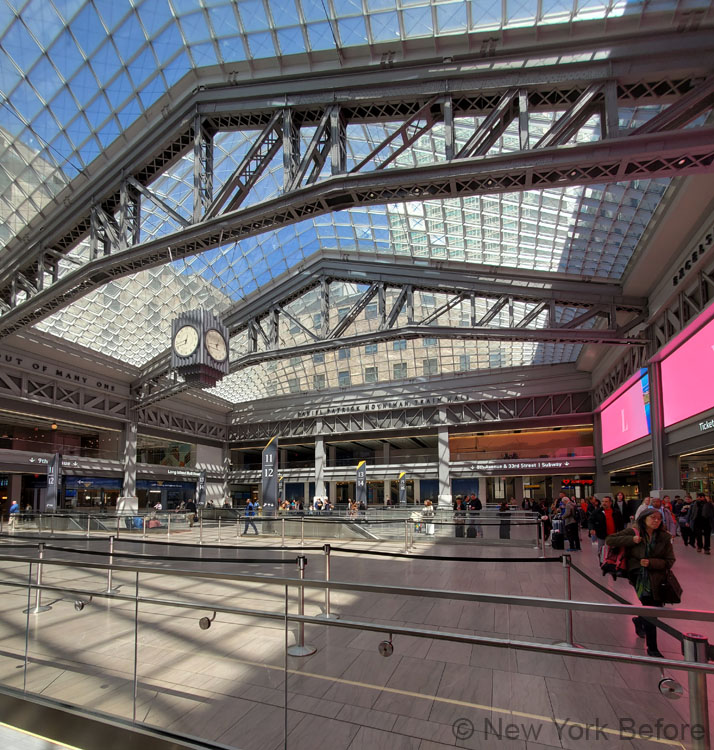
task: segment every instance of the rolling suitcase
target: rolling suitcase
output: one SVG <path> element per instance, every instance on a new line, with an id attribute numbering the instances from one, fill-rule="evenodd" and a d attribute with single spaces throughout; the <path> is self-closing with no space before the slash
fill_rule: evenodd
<path id="1" fill-rule="evenodd" d="M 563 532 L 559 531 L 553 531 L 551 538 L 552 549 L 557 550 L 563 550 L 564 546 L 565 538 Z"/>
<path id="2" fill-rule="evenodd" d="M 464 538 L 465 535 L 464 526 L 463 524 L 459 525 L 456 525 L 455 530 L 455 536 L 458 538 Z"/>
<path id="3" fill-rule="evenodd" d="M 468 526 L 467 531 L 467 537 L 470 538 L 476 538 L 477 534 L 475 526 Z"/>

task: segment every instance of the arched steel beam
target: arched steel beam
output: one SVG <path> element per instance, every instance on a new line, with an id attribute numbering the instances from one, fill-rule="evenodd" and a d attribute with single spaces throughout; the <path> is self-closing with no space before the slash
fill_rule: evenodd
<path id="1" fill-rule="evenodd" d="M 645 178 L 694 174 L 714 171 L 714 128 L 706 127 L 679 131 L 631 136 L 602 142 L 562 146 L 531 152 L 463 159 L 417 167 L 336 176 L 267 201 L 214 218 L 119 252 L 89 262 L 0 317 L 0 337 L 4 337 L 38 321 L 102 284 L 174 260 L 197 254 L 221 245 L 332 211 L 357 206 L 446 198 L 623 181 Z"/>

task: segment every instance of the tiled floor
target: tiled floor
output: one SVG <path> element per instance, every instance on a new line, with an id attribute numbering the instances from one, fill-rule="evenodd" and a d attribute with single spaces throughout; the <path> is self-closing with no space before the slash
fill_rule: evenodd
<path id="1" fill-rule="evenodd" d="M 394 626 L 549 643 L 564 640 L 564 613 L 551 610 L 446 599 L 332 591 L 332 610 L 343 618 L 379 624 L 384 633 L 324 625 L 306 625 L 306 641 L 318 649 L 307 658 L 286 657 L 285 620 L 219 613 L 207 631 L 198 628 L 198 618 L 213 615 L 212 604 L 277 613 L 284 612 L 285 586 L 270 583 L 270 576 L 296 577 L 295 551 L 259 550 L 254 547 L 280 543 L 262 536 L 241 539 L 216 562 L 217 549 L 172 546 L 171 553 L 204 560 L 174 564 L 192 572 L 203 569 L 265 574 L 264 583 L 200 579 L 187 572 L 173 575 L 140 574 L 140 596 L 205 603 L 205 608 L 193 610 L 142 602 L 136 622 L 134 602 L 96 598 L 80 612 L 74 610 L 75 595 L 44 594 L 52 610 L 29 617 L 28 669 L 24 665 L 27 594 L 20 589 L 0 586 L 0 682 L 53 697 L 137 720 L 246 750 L 284 747 L 295 748 L 435 750 L 448 747 L 513 749 L 689 747 L 689 734 L 680 725 L 689 721 L 688 698 L 671 702 L 658 693 L 659 671 L 652 667 L 591 661 L 573 656 L 549 655 L 396 634 L 392 657 L 382 657 L 376 648 Z M 508 563 L 506 557 L 538 556 L 534 549 L 437 544 L 419 538 L 414 553 L 505 558 L 498 562 L 458 562 L 332 554 L 332 580 L 557 598 L 563 593 L 563 572 L 559 563 Z M 574 614 L 575 640 L 583 645 L 626 653 L 644 654 L 644 643 L 635 636 L 628 617 Z M 714 560 L 677 544 L 677 573 L 685 588 L 683 608 L 713 609 Z M 45 566 L 44 583 L 101 592 L 107 584 L 102 573 L 84 568 Z M 589 543 L 573 560 L 597 580 L 634 602 L 629 584 L 602 579 Z M 593 601 L 612 600 L 574 573 L 572 598 Z M 664 742 L 620 731 L 659 720 L 668 728 Z M 27 564 L 4 562 L 2 580 L 27 581 Z M 113 576 L 121 594 L 134 595 L 137 575 L 122 570 Z M 308 552 L 307 578 L 323 578 L 324 554 Z M 119 542 L 116 550 L 165 555 L 167 547 Z M 323 591 L 307 590 L 306 614 L 320 614 L 324 604 Z M 662 633 L 659 645 L 665 656 L 681 659 L 678 641 Z M 91 540 L 77 545 L 106 550 L 106 540 Z M 272 562 L 255 566 L 235 561 L 247 558 L 266 558 Z M 692 627 L 714 639 L 712 623 Z M 295 643 L 296 625 L 287 628 L 288 644 Z M 398 552 L 397 543 L 370 548 Z M 295 612 L 295 592 L 290 593 L 290 607 Z M 134 675 L 135 656 L 137 664 L 136 701 Z M 686 686 L 686 674 L 674 674 Z M 191 540 L 188 533 L 173 541 Z M 50 550 L 47 555 L 70 556 Z"/>

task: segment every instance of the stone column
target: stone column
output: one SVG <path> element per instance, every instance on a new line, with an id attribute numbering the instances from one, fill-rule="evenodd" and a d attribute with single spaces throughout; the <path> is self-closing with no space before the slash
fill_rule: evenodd
<path id="1" fill-rule="evenodd" d="M 222 462 L 223 476 L 222 489 L 223 499 L 224 503 L 227 499 L 232 504 L 229 488 L 229 474 L 231 470 L 230 453 L 229 443 L 224 441 L 223 448 Z"/>
<path id="2" fill-rule="evenodd" d="M 603 466 L 601 419 L 599 412 L 594 415 L 594 428 L 593 432 L 595 464 L 596 469 L 594 480 L 593 494 L 599 499 L 607 495 L 611 495 L 610 480 L 610 474 Z"/>
<path id="3" fill-rule="evenodd" d="M 523 500 L 524 496 L 524 482 L 522 476 L 515 476 L 514 479 L 514 495 L 516 499 L 519 503 Z"/>
<path id="4" fill-rule="evenodd" d="M 315 442 L 315 495 L 320 496 L 325 496 L 326 492 L 324 474 L 326 459 L 324 437 L 316 437 Z M 308 502 L 312 503 L 312 498 L 309 498 Z"/>
<path id="5" fill-rule="evenodd" d="M 383 501 L 385 505 L 387 505 L 391 495 L 391 479 L 384 479 L 383 482 L 383 492 L 384 496 Z"/>
<path id="6" fill-rule="evenodd" d="M 449 433 L 447 425 L 443 425 L 438 428 L 438 479 L 439 483 L 438 496 L 438 505 L 446 507 L 450 509 L 452 505 L 452 500 L 450 480 L 450 460 Z M 445 410 L 440 410 L 441 421 L 445 422 Z"/>
<path id="7" fill-rule="evenodd" d="M 123 433 L 124 450 L 123 455 L 124 470 L 122 495 L 117 502 L 117 513 L 131 513 L 138 510 L 138 499 L 136 495 L 137 449 L 137 442 L 138 424 L 135 417 L 125 425 Z"/>

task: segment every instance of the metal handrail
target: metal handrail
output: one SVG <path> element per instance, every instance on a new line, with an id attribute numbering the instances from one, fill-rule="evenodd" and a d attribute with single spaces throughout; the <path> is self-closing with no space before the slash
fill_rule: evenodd
<path id="1" fill-rule="evenodd" d="M 214 579 L 224 581 L 229 580 L 253 583 L 313 588 L 381 594 L 387 596 L 424 596 L 430 598 L 475 601 L 495 604 L 590 612 L 602 614 L 617 614 L 699 621 L 714 622 L 714 611 L 673 609 L 669 610 L 642 606 L 600 603 L 583 601 L 468 592 L 453 590 L 420 588 L 350 582 L 331 581 L 272 576 L 268 579 L 264 576 L 259 576 L 240 573 L 229 573 L 193 570 L 185 568 L 159 568 L 137 565 L 124 565 L 72 560 L 61 560 L 28 556 L 0 554 L 0 561 L 76 567 L 139 573 L 149 573 L 153 575 L 183 575 L 195 578 Z M 0 585 L 18 585 L 36 588 L 36 584 L 0 581 Z M 197 562 L 220 562 L 220 559 L 195 558 Z M 203 608 L 209 608 L 204 602 Z"/>
<path id="2" fill-rule="evenodd" d="M 44 557 L 44 545 L 40 543 L 38 557 L 27 555 L 0 555 L 0 560 L 28 564 L 28 581 L 0 581 L 0 585 L 26 589 L 28 602 L 25 647 L 24 691 L 27 679 L 29 618 L 52 607 L 40 607 L 41 592 L 45 590 L 82 597 L 113 599 L 134 603 L 134 688 L 133 719 L 136 723 L 136 703 L 138 691 L 138 616 L 140 604 L 195 610 L 214 610 L 214 620 L 217 612 L 282 621 L 285 625 L 285 656 L 284 669 L 288 669 L 287 655 L 304 656 L 315 652 L 315 648 L 304 644 L 305 624 L 341 627 L 363 631 L 389 634 L 389 644 L 394 634 L 476 645 L 556 655 L 579 656 L 586 659 L 653 666 L 685 671 L 688 675 L 690 694 L 690 714 L 703 731 L 703 739 L 696 737 L 693 750 L 710 750 L 706 676 L 714 673 L 714 666 L 706 658 L 707 639 L 695 634 L 686 634 L 682 661 L 671 659 L 583 648 L 573 651 L 572 642 L 549 644 L 430 630 L 393 624 L 386 625 L 349 619 L 304 615 L 304 606 L 300 606 L 298 614 L 290 614 L 288 595 L 290 585 L 299 589 L 299 602 L 304 602 L 305 588 L 321 588 L 384 594 L 455 599 L 565 610 L 568 615 L 577 610 L 656 617 L 651 607 L 616 605 L 453 591 L 339 582 L 310 580 L 303 577 L 307 558 L 302 554 L 295 559 L 300 569 L 300 578 L 256 576 L 102 563 L 81 563 L 71 560 L 52 560 Z M 192 602 L 139 595 L 140 573 L 155 575 L 187 576 L 205 579 L 244 581 L 285 587 L 284 612 L 246 609 L 204 602 Z M 42 584 L 42 565 L 53 565 L 135 572 L 134 594 L 123 594 L 110 588 L 99 592 Z M 663 618 L 714 621 L 714 611 L 676 610 L 665 613 L 658 610 Z M 288 648 L 288 623 L 298 624 L 298 643 Z M 37 603 L 34 609 L 29 608 L 32 591 L 36 591 Z M 32 583 L 33 563 L 38 563 L 36 583 Z M 74 606 L 81 611 L 87 603 L 80 599 Z M 285 719 L 287 723 L 287 682 L 285 681 Z M 660 680 L 660 690 L 666 681 L 681 689 L 672 679 Z M 211 627 L 207 618 L 201 618 L 200 626 Z M 287 724 L 284 737 L 287 744 Z"/>
<path id="3" fill-rule="evenodd" d="M 99 592 L 43 584 L 39 586 L 28 582 L 0 581 L 0 585 L 7 585 L 19 588 L 39 589 L 78 596 L 88 596 L 193 610 L 210 610 L 222 613 L 306 624 L 328 625 L 372 632 L 406 635 L 476 645 L 488 646 L 543 653 L 653 665 L 709 674 L 714 674 L 714 664 L 690 662 L 582 648 L 574 652 L 570 645 L 536 643 L 511 639 L 453 633 L 391 624 L 387 626 L 364 621 L 347 619 L 329 620 L 316 616 L 248 609 L 204 602 L 190 602 L 152 597 L 140 597 L 128 594 Z M 209 573 L 198 574 L 191 571 L 173 571 L 133 566 L 114 566 L 115 570 L 121 569 L 154 574 L 189 574 L 193 577 L 229 579 L 293 586 L 324 587 L 327 582 L 295 578 L 281 578 Z M 590 611 L 584 606 L 589 603 L 547 599 L 522 601 L 523 597 L 496 596 L 500 603 L 510 603 L 528 606 L 537 606 L 539 602 L 551 608 Z M 394 587 L 376 587 L 382 590 L 389 589 L 409 595 L 422 595 L 447 594 L 454 598 L 468 598 L 482 602 L 483 595 L 460 592 Z M 604 613 L 652 615 L 652 608 L 620 605 L 595 605 Z M 688 619 L 714 621 L 714 612 L 703 612 L 695 610 L 678 610 L 678 619 Z M 342 590 L 366 590 L 363 585 L 338 583 L 330 580 L 329 585 Z M 40 560 L 44 564 L 77 565 L 69 562 L 45 560 Z M 111 567 L 103 564 L 82 564 L 82 567 Z M 507 599 L 519 600 L 515 602 L 502 601 Z M 39 559 L 23 562 L 41 562 Z"/>

